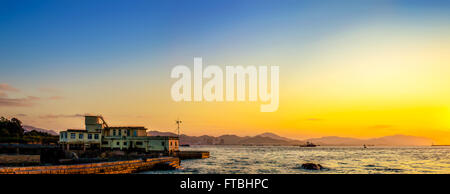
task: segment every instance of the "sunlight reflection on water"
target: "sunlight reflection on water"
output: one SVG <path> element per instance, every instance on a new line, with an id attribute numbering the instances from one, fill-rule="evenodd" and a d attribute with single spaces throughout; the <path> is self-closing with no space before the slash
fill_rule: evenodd
<path id="1" fill-rule="evenodd" d="M 319 147 L 311 148 L 303 147 L 263 146 L 193 146 L 181 149 L 183 150 L 203 150 L 210 151 L 210 158 L 206 159 L 188 160 L 183 160 L 181 164 L 184 169 L 168 171 L 151 171 L 143 173 L 199 173 L 203 174 L 214 173 L 222 174 L 245 173 L 253 174 L 270 173 L 296 174 L 309 173 L 361 173 L 365 174 L 384 173 L 450 173 L 450 147 L 369 147 L 367 150 L 360 147 Z M 305 162 L 317 162 L 324 166 L 325 170 L 317 171 L 303 170 L 300 165 Z"/>

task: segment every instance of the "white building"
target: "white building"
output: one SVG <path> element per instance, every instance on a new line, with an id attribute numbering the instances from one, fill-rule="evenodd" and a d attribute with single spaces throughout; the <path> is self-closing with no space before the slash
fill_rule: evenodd
<path id="1" fill-rule="evenodd" d="M 171 153 L 179 151 L 179 138 L 170 136 L 147 136 L 146 129 L 145 127 L 124 126 L 120 127 L 109 127 L 104 120 L 102 116 L 85 116 L 85 129 L 70 129 L 60 132 L 60 138 L 59 142 L 64 149 L 84 149 L 82 150 L 91 149 L 129 150 L 137 150 L 149 152 L 166 152 Z"/>

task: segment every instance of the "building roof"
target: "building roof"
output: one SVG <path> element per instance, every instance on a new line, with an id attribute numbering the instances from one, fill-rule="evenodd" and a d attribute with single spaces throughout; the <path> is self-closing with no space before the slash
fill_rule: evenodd
<path id="1" fill-rule="evenodd" d="M 179 138 L 178 137 L 168 136 L 134 136 L 126 136 L 122 137 L 116 136 L 105 136 L 104 139 L 112 139 L 129 140 L 163 140 L 179 140 Z"/>
<path id="2" fill-rule="evenodd" d="M 179 137 L 175 136 L 146 136 L 146 138 L 151 139 L 160 139 L 158 140 L 164 139 L 175 140 L 179 140 Z"/>
<path id="3" fill-rule="evenodd" d="M 146 130 L 146 128 L 142 126 L 113 126 L 111 127 L 107 127 L 107 129 L 142 129 Z"/>
<path id="4" fill-rule="evenodd" d="M 91 132 L 84 129 L 68 129 L 65 131 L 61 131 L 64 132 L 77 132 L 92 133 L 100 133 L 100 131 L 92 132 L 91 130 Z"/>
<path id="5" fill-rule="evenodd" d="M 84 129 L 68 129 L 65 131 L 70 132 L 86 132 L 86 130 Z"/>

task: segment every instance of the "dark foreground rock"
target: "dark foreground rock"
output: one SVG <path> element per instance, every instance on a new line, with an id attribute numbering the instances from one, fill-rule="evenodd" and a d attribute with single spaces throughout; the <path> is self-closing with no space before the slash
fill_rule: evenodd
<path id="1" fill-rule="evenodd" d="M 321 170 L 325 168 L 322 165 L 314 163 L 305 163 L 303 164 L 302 164 L 301 168 L 308 170 Z"/>

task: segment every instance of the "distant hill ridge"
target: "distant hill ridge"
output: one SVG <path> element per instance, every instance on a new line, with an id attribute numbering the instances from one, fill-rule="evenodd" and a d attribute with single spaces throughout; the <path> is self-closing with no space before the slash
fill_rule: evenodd
<path id="1" fill-rule="evenodd" d="M 411 146 L 418 145 L 422 146 L 423 145 L 432 145 L 432 140 L 428 138 L 422 137 L 402 135 L 395 135 L 391 136 L 386 136 L 378 138 L 363 139 L 351 138 L 332 136 L 317 138 L 308 139 L 308 141 L 322 145 L 335 145 L 339 146 L 352 145 L 361 145 L 366 144 L 366 145 L 389 146 L 406 146 L 410 145 Z"/>
<path id="2" fill-rule="evenodd" d="M 402 135 L 385 136 L 378 138 L 363 139 L 343 137 L 333 136 L 329 136 L 318 138 L 307 139 L 303 141 L 290 139 L 288 138 L 279 136 L 273 133 L 264 133 L 254 136 L 245 136 L 243 137 L 235 135 L 222 135 L 217 137 L 205 135 L 201 136 L 190 136 L 182 134 L 180 138 L 180 144 L 207 145 L 245 145 L 249 144 L 256 145 L 302 145 L 308 142 L 320 145 L 339 146 L 359 146 L 363 145 L 390 146 L 424 146 L 432 144 L 432 140 L 428 138 L 422 137 Z M 175 133 L 154 131 L 149 131 L 147 135 L 158 136 L 177 136 Z"/>
<path id="3" fill-rule="evenodd" d="M 49 129 L 45 129 L 39 128 L 33 126 L 27 125 L 23 125 L 22 128 L 27 132 L 29 132 L 33 130 L 37 130 L 36 131 L 48 133 L 52 135 L 58 135 L 60 134 L 54 131 Z"/>

